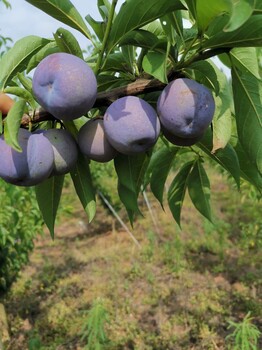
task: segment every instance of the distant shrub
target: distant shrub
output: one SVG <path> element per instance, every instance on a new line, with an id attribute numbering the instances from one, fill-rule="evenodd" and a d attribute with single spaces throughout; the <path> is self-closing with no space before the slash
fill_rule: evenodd
<path id="1" fill-rule="evenodd" d="M 32 251 L 34 244 L 33 240 L 37 234 L 42 233 L 43 221 L 35 199 L 34 190 L 31 188 L 23 188 L 10 185 L 1 180 L 0 181 L 0 295 L 7 290 L 15 279 L 23 265 L 28 261 L 30 251 Z"/>

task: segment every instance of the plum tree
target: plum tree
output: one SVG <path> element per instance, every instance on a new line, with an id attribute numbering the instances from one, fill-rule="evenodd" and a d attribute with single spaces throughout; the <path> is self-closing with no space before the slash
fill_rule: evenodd
<path id="1" fill-rule="evenodd" d="M 28 130 L 20 128 L 18 134 L 18 141 L 23 152 L 19 152 L 15 150 L 9 145 L 5 141 L 2 134 L 0 138 L 0 150 L 1 156 L 0 175 L 6 182 L 20 186 L 33 186 L 40 183 L 49 177 L 53 169 L 54 163 L 54 155 L 52 147 L 48 139 L 43 136 L 43 134 L 31 134 Z"/>
<path id="2" fill-rule="evenodd" d="M 48 39 L 33 35 L 22 38 L 0 58 L 0 91 L 13 94 L 19 100 L 6 118 L 6 111 L 2 110 L 3 120 L 0 131 L 7 135 L 8 147 L 1 136 L 1 172 L 5 177 L 9 159 L 17 159 L 22 175 L 17 177 L 17 169 L 13 170 L 13 184 L 28 175 L 22 158 L 5 156 L 12 152 L 9 147 L 16 149 L 21 137 L 17 131 L 21 125 L 25 128 L 42 128 L 41 122 L 51 121 L 56 129 L 57 119 L 79 142 L 79 154 L 74 171 L 70 174 L 77 194 L 90 221 L 94 218 L 96 207 L 96 193 L 92 180 L 92 171 L 96 165 L 90 159 L 105 161 L 114 157 L 106 141 L 118 152 L 112 163 L 118 182 L 117 190 L 121 201 L 127 210 L 131 222 L 140 211 L 138 197 L 142 187 L 148 185 L 163 207 L 165 198 L 176 222 L 180 225 L 180 215 L 187 190 L 196 209 L 212 222 L 210 203 L 210 184 L 205 168 L 207 159 L 221 167 L 234 179 L 239 189 L 242 181 L 248 181 L 262 194 L 261 66 L 260 61 L 262 41 L 261 32 L 262 15 L 257 1 L 229 1 L 209 2 L 188 0 L 153 0 L 149 1 L 127 0 L 118 9 L 116 0 L 109 1 L 105 0 L 97 1 L 97 10 L 101 17 L 98 21 L 89 15 L 84 19 L 70 0 L 44 2 L 33 0 L 25 0 L 30 4 L 82 34 L 87 40 L 88 50 L 82 50 L 74 33 L 61 27 Z M 47 224 L 54 223 L 56 212 L 48 210 L 47 204 L 59 203 L 61 192 L 52 190 L 52 180 L 36 188 L 38 204 Z M 184 157 L 185 150 L 180 147 L 170 147 L 169 142 L 177 146 L 191 146 L 186 150 L 189 157 Z M 220 68 L 219 61 L 227 65 L 226 75 Z M 177 172 L 173 173 L 173 162 L 178 159 Z M 83 115 L 91 119 L 83 128 Z M 173 176 L 173 180 L 167 187 L 166 176 Z M 99 114 L 104 116 L 103 122 L 95 117 Z M 53 181 L 62 181 L 62 177 L 52 177 Z M 41 152 L 45 147 L 39 146 L 39 159 Z M 30 75 L 35 68 L 32 84 Z M 163 137 L 159 142 L 160 127 Z M 46 191 L 46 186 L 50 186 L 50 191 Z"/>
<path id="3" fill-rule="evenodd" d="M 62 175 L 68 173 L 75 165 L 77 161 L 78 155 L 78 148 L 75 140 L 71 134 L 65 129 L 52 128 L 52 129 L 43 130 L 39 131 L 48 139 L 52 146 L 54 154 L 54 164 L 52 172 L 50 176 L 57 175 Z"/>
<path id="4" fill-rule="evenodd" d="M 95 101 L 97 92 L 97 85 L 96 78 L 91 68 L 80 58 L 68 53 L 53 53 L 43 59 L 36 68 L 33 78 L 32 86 L 34 95 L 40 105 L 58 119 L 66 121 L 75 119 L 87 113 L 92 107 Z"/>
<path id="5" fill-rule="evenodd" d="M 125 96 L 113 102 L 107 109 L 104 116 L 104 123 L 105 133 L 108 140 L 115 149 L 121 153 L 128 155 L 132 155 L 144 152 L 151 148 L 157 141 L 160 131 L 160 124 L 156 113 L 152 106 L 142 99 L 135 96 Z"/>
<path id="6" fill-rule="evenodd" d="M 86 122 L 81 128 L 78 134 L 78 144 L 81 151 L 84 154 L 89 158 L 98 162 L 107 162 L 113 159 L 118 153 L 112 146 L 108 141 L 104 131 L 104 123 L 102 117 L 96 117 Z"/>
<path id="7" fill-rule="evenodd" d="M 202 135 L 210 124 L 213 118 L 215 109 L 215 104 L 213 96 L 210 90 L 203 85 L 191 79 L 185 78 L 179 78 L 169 83 L 161 93 L 157 102 L 157 109 L 161 123 L 165 129 L 170 134 L 182 138 L 191 138 L 195 139 Z"/>

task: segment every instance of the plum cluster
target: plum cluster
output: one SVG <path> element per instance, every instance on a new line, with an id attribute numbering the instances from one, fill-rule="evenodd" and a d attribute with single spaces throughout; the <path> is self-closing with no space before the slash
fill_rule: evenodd
<path id="1" fill-rule="evenodd" d="M 71 170 L 76 163 L 78 155 L 78 148 L 74 138 L 66 129 L 57 129 L 39 130 L 32 133 L 25 129 L 20 128 L 18 132 L 18 141 L 22 151 L 20 152 L 15 150 L 7 143 L 2 134 L 0 138 L 0 151 L 1 155 L 0 172 L 0 177 L 9 183 L 19 186 L 33 186 L 42 182 L 52 176 L 65 174 Z"/>
<path id="2" fill-rule="evenodd" d="M 211 92 L 204 86 L 193 80 L 185 78 L 179 78 L 169 83 L 163 90 L 158 98 L 156 110 L 144 100 L 135 96 L 127 96 L 119 98 L 110 105 L 105 112 L 104 116 L 94 117 L 84 124 L 79 131 L 76 141 L 66 129 L 56 129 L 42 130 L 32 133 L 24 129 L 19 130 L 18 141 L 23 152 L 17 152 L 8 145 L 1 135 L 0 140 L 0 150 L 1 154 L 0 175 L 5 181 L 18 185 L 31 186 L 39 183 L 50 176 L 64 174 L 71 170 L 75 164 L 79 150 L 90 159 L 100 162 L 107 162 L 111 160 L 119 153 L 130 155 L 148 151 L 156 142 L 161 132 L 166 139 L 175 145 L 184 146 L 189 146 L 199 141 L 212 121 L 215 109 L 214 99 Z M 56 118 L 64 122 L 71 121 L 84 115 L 93 108 L 97 95 L 97 81 L 92 69 L 80 58 L 67 53 L 53 53 L 42 60 L 37 67 L 33 77 L 32 86 L 34 95 L 39 104 Z"/>

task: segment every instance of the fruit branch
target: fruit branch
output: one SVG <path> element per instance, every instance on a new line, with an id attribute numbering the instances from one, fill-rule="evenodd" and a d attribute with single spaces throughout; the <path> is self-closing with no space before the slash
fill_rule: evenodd
<path id="1" fill-rule="evenodd" d="M 156 79 L 151 79 L 139 78 L 135 81 L 125 86 L 118 87 L 109 91 L 101 92 L 97 93 L 97 98 L 93 108 L 107 107 L 114 101 L 119 98 L 124 96 L 131 95 L 135 96 L 155 91 L 161 91 L 167 85 Z M 182 67 L 177 66 L 175 70 L 171 70 L 168 75 L 168 80 L 169 82 L 176 78 L 183 76 L 183 75 L 179 70 L 185 67 L 187 67 L 194 62 L 212 57 L 222 53 L 230 52 L 230 48 L 217 48 L 215 49 L 211 49 L 200 53 L 184 62 Z M 25 127 L 30 123 L 38 123 L 44 121 L 51 120 L 55 119 L 50 113 L 41 108 L 34 111 L 34 116 L 24 115 L 21 121 L 21 125 Z"/>

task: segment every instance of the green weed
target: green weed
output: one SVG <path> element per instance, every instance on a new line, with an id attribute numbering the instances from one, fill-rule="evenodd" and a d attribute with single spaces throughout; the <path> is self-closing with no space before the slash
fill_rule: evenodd
<path id="1" fill-rule="evenodd" d="M 230 349 L 235 350 L 258 350 L 258 341 L 261 334 L 257 326 L 252 323 L 253 319 L 250 315 L 249 311 L 244 318 L 242 322 L 237 323 L 232 321 L 229 321 L 228 329 L 233 329 L 233 333 L 229 334 L 226 339 L 230 342 Z"/>
<path id="2" fill-rule="evenodd" d="M 81 340 L 87 342 L 87 343 L 84 349 L 87 350 L 104 350 L 109 343 L 109 340 L 106 333 L 105 328 L 106 325 L 109 321 L 109 316 L 104 299 L 98 298 L 94 301 L 82 328 L 82 336 Z"/>

